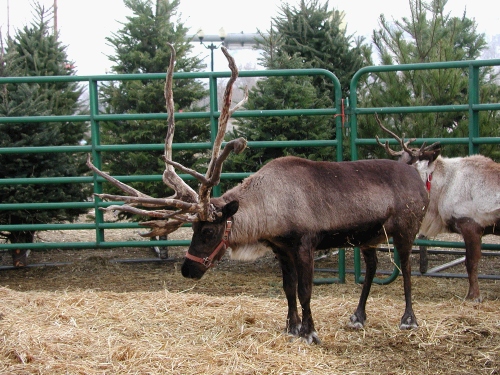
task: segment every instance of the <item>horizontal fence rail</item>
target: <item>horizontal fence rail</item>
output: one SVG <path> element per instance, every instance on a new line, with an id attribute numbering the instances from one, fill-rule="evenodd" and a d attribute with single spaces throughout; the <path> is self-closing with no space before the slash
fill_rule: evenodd
<path id="1" fill-rule="evenodd" d="M 33 77 L 14 77 L 0 78 L 0 85 L 8 83 L 13 84 L 59 82 L 75 82 L 88 85 L 89 99 L 89 115 L 81 115 L 2 117 L 0 122 L 7 124 L 23 123 L 66 122 L 88 122 L 91 135 L 91 144 L 82 146 L 36 147 L 8 147 L 0 148 L 0 154 L 65 153 L 80 153 L 91 154 L 94 164 L 100 169 L 102 154 L 106 152 L 135 151 L 158 151 L 160 155 L 164 148 L 164 143 L 152 144 L 129 144 L 125 145 L 103 144 L 99 143 L 100 121 L 156 120 L 165 120 L 165 135 L 166 127 L 167 113 L 103 114 L 99 110 L 98 84 L 112 81 L 147 80 L 165 80 L 165 73 L 135 74 L 84 76 Z M 151 241 L 138 240 L 132 241 L 106 241 L 104 230 L 125 229 L 142 229 L 137 222 L 115 223 L 105 222 L 102 212 L 98 209 L 120 202 L 103 202 L 98 199 L 90 199 L 86 202 L 38 203 L 0 204 L 0 210 L 17 210 L 87 208 L 95 211 L 95 221 L 91 223 L 68 223 L 46 224 L 0 225 L 0 231 L 30 230 L 34 231 L 57 230 L 66 231 L 93 230 L 95 234 L 95 241 L 76 242 L 0 243 L 0 253 L 16 249 L 45 250 L 52 249 L 107 249 L 122 247 L 152 247 Z M 317 109 L 257 110 L 236 111 L 232 118 L 281 116 L 335 116 L 340 115 L 341 91 L 340 83 L 333 73 L 322 69 L 292 69 L 288 70 L 240 71 L 239 77 L 243 77 L 320 76 L 332 83 L 335 89 L 334 107 Z M 173 79 L 208 79 L 209 103 L 209 111 L 199 112 L 176 112 L 174 116 L 176 120 L 187 119 L 206 119 L 211 131 L 211 142 L 189 143 L 174 143 L 171 147 L 175 150 L 208 150 L 212 148 L 217 130 L 217 123 L 220 113 L 217 109 L 217 80 L 230 77 L 230 72 L 174 73 Z M 340 117 L 335 120 L 337 135 L 335 139 L 248 142 L 248 146 L 254 148 L 277 147 L 329 147 L 335 150 L 332 159 L 342 160 L 341 142 L 342 138 Z M 102 193 L 103 178 L 94 176 L 90 174 L 86 176 L 58 177 L 50 178 L 0 178 L 0 185 L 58 184 L 62 183 L 81 184 L 93 184 L 93 193 Z M 113 176 L 123 182 L 162 181 L 162 170 L 156 175 Z M 154 246 L 188 246 L 189 240 L 159 240 L 154 242 Z M 250 173 L 222 173 L 221 180 L 241 180 Z M 193 176 L 180 174 L 181 178 L 189 181 Z M 214 188 L 214 194 L 221 194 Z"/>
<path id="2" fill-rule="evenodd" d="M 478 154 L 480 144 L 500 144 L 500 137 L 481 137 L 479 133 L 479 111 L 500 111 L 500 103 L 479 103 L 479 69 L 485 67 L 500 66 L 500 59 L 492 59 L 490 60 L 479 60 L 444 62 L 395 65 L 371 66 L 362 68 L 355 73 L 350 83 L 349 107 L 347 112 L 349 116 L 350 138 L 350 148 L 352 160 L 358 160 L 358 147 L 364 145 L 376 145 L 377 141 L 373 139 L 363 139 L 358 137 L 358 115 L 393 113 L 396 114 L 407 113 L 468 112 L 469 132 L 468 137 L 460 138 L 416 138 L 413 144 L 420 145 L 426 142 L 430 144 L 438 141 L 442 144 L 468 144 L 469 154 Z M 468 104 L 455 105 L 423 106 L 395 107 L 381 107 L 359 108 L 357 99 L 360 80 L 363 76 L 380 73 L 425 70 L 434 70 L 437 69 L 468 69 Z M 465 248 L 464 242 L 452 242 L 433 240 L 423 240 L 419 239 L 414 241 L 414 245 L 450 248 Z M 355 249 L 354 275 L 357 282 L 362 282 L 359 249 Z M 384 284 L 393 281 L 400 273 L 397 264 L 392 275 L 385 279 L 377 279 L 373 282 Z M 500 250 L 500 244 L 483 244 L 480 249 L 487 250 Z M 381 143 L 397 144 L 396 140 L 380 138 Z"/>
<path id="3" fill-rule="evenodd" d="M 416 139 L 415 144 L 439 141 L 443 144 L 468 144 L 470 153 L 476 153 L 479 144 L 500 144 L 500 137 L 480 137 L 478 129 L 478 112 L 483 111 L 500 111 L 500 103 L 479 103 L 477 94 L 479 69 L 486 66 L 500 66 L 500 60 L 486 60 L 365 67 L 356 72 L 350 84 L 350 97 L 345 101 L 348 105 L 345 114 L 340 84 L 334 73 L 321 69 L 307 69 L 248 71 L 241 71 L 239 77 L 308 76 L 320 76 L 333 83 L 335 90 L 334 107 L 318 109 L 300 108 L 285 110 L 241 110 L 234 113 L 233 118 L 277 116 L 283 117 L 290 116 L 335 116 L 336 139 L 250 142 L 248 146 L 254 148 L 277 147 L 329 147 L 335 150 L 331 159 L 341 161 L 343 157 L 343 127 L 349 127 L 349 143 L 352 160 L 357 160 L 357 150 L 359 146 L 376 144 L 375 139 L 362 139 L 357 136 L 358 116 L 376 113 L 430 113 L 462 111 L 469 114 L 469 136 L 462 138 L 432 139 Z M 144 74 L 42 77 L 0 77 L 0 85 L 7 83 L 18 84 L 26 83 L 75 82 L 88 86 L 89 100 L 88 114 L 84 115 L 2 117 L 0 122 L 4 124 L 58 122 L 85 122 L 89 124 L 92 142 L 88 145 L 73 145 L 54 147 L 0 147 L 0 154 L 61 153 L 80 153 L 91 154 L 94 163 L 100 169 L 102 153 L 128 151 L 163 151 L 165 144 L 133 144 L 121 145 L 100 143 L 100 121 L 167 120 L 167 113 L 104 114 L 99 111 L 99 84 L 113 81 L 146 80 L 165 80 L 165 73 Z M 469 100 L 467 104 L 419 107 L 396 107 L 360 108 L 357 101 L 358 85 L 363 75 L 385 72 L 433 69 L 452 69 L 467 68 L 469 73 Z M 107 249 L 131 247 L 152 247 L 151 242 L 138 239 L 129 241 L 106 241 L 105 231 L 121 229 L 142 229 L 137 222 L 105 222 L 101 209 L 117 202 L 104 202 L 89 197 L 89 201 L 79 202 L 0 204 L 0 210 L 17 210 L 83 208 L 95 211 L 95 220 L 91 223 L 71 223 L 0 225 L 0 231 L 30 230 L 35 231 L 57 230 L 66 231 L 93 230 L 95 240 L 84 242 L 41 242 L 21 244 L 0 243 L 0 253 L 16 249 L 44 250 L 53 249 Z M 217 108 L 217 81 L 231 76 L 229 72 L 200 72 L 196 73 L 174 73 L 174 79 L 199 79 L 208 80 L 209 96 L 209 109 L 203 112 L 175 112 L 175 120 L 190 119 L 206 119 L 211 129 L 211 142 L 189 143 L 173 143 L 173 150 L 208 150 L 212 148 L 220 113 Z M 102 193 L 103 178 L 89 175 L 58 178 L 0 178 L 0 185 L 53 184 L 65 183 L 78 184 L 93 184 L 93 193 Z M 340 248 L 338 278 L 315 279 L 315 283 L 345 282 L 345 250 Z M 161 171 L 155 175 L 113 176 L 122 182 L 161 181 Z M 414 245 L 463 248 L 463 242 L 448 243 L 431 240 L 416 240 Z M 354 248 L 354 272 L 357 283 L 362 281 L 359 249 Z M 189 246 L 189 240 L 156 240 L 154 246 Z M 221 180 L 241 180 L 250 173 L 222 173 Z M 396 266 L 387 278 L 374 280 L 383 285 L 392 281 L 400 274 Z M 500 250 L 499 245 L 483 244 L 483 249 Z M 183 179 L 189 180 L 194 177 L 180 174 Z M 344 115 L 348 115 L 348 123 L 343 123 Z M 213 195 L 220 194 L 217 186 Z M 396 144 L 394 140 L 387 139 L 390 144 Z M 394 258 L 397 262 L 397 251 Z"/>

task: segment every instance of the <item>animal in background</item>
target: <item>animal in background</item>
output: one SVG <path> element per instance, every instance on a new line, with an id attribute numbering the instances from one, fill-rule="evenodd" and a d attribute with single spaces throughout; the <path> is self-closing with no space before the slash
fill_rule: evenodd
<path id="1" fill-rule="evenodd" d="M 418 236 L 425 238 L 432 238 L 441 233 L 457 233 L 462 235 L 465 245 L 465 261 L 469 284 L 467 299 L 478 301 L 482 301 L 478 280 L 478 266 L 481 255 L 481 249 L 482 237 L 489 234 L 500 235 L 500 165 L 491 159 L 481 155 L 449 158 L 441 156 L 441 145 L 437 142 L 428 146 L 424 143 L 420 148 L 410 148 L 409 144 L 416 139 L 406 141 L 384 127 L 377 116 L 379 126 L 398 141 L 403 150 L 397 151 L 390 149 L 387 141 L 383 145 L 377 136 L 378 145 L 383 146 L 389 155 L 398 157 L 399 161 L 415 167 L 426 186 L 430 199 L 429 207 L 423 221 Z"/>

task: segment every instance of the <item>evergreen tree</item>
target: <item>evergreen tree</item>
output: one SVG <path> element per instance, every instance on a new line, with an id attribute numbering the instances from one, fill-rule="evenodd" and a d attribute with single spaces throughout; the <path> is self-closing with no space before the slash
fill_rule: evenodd
<path id="1" fill-rule="evenodd" d="M 230 134 L 231 140 L 241 136 L 250 141 L 278 141 L 295 140 L 332 139 L 335 135 L 334 130 L 330 125 L 330 116 L 289 116 L 283 117 L 273 116 L 271 117 L 258 117 L 247 120 L 240 121 Z M 319 97 L 313 83 L 313 78 L 308 76 L 293 77 L 289 76 L 274 76 L 263 80 L 259 80 L 249 93 L 249 100 L 245 107 L 249 110 L 279 110 L 302 108 L 324 108 L 331 104 L 329 97 Z M 332 150 L 325 148 L 297 147 L 278 148 L 274 146 L 264 148 L 247 148 L 244 153 L 232 156 L 226 162 L 223 168 L 227 171 L 238 171 L 255 172 L 267 162 L 281 156 L 292 155 L 308 158 L 312 160 L 327 160 L 332 158 Z M 282 68 L 299 69 L 304 66 L 303 59 L 297 56 L 289 56 L 279 50 L 273 59 Z"/>
<path id="2" fill-rule="evenodd" d="M 67 66 L 68 62 L 64 47 L 50 32 L 49 24 L 51 12 L 35 3 L 36 20 L 29 26 L 17 31 L 14 38 L 8 40 L 6 51 L 1 51 L 0 76 L 40 76 L 69 75 L 73 73 Z M 74 114 L 77 110 L 81 90 L 75 84 L 61 82 L 40 84 L 4 84 L 0 91 L 0 117 Z M 83 156 L 71 155 L 64 153 L 41 153 L 37 154 L 0 154 L 0 178 L 28 178 L 79 176 L 84 164 Z M 0 123 L 0 147 L 19 147 L 75 145 L 83 138 L 85 127 L 83 123 Z M 88 198 L 89 191 L 76 184 L 43 184 L 39 185 L 0 185 L 0 203 L 37 203 L 82 201 Z M 32 224 L 71 221 L 84 212 L 80 209 L 64 209 L 46 210 L 22 210 L 0 211 L 0 224 Z M 0 232 L 1 237 L 12 243 L 29 243 L 34 241 L 35 231 L 21 230 L 23 231 Z M 21 251 L 22 256 L 26 251 Z"/>
<path id="3" fill-rule="evenodd" d="M 343 14 L 336 10 L 330 10 L 327 1 L 323 4 L 317 0 L 306 1 L 301 0 L 298 8 L 282 3 L 279 15 L 273 18 L 271 28 L 266 35 L 261 33 L 262 42 L 259 47 L 264 51 L 260 64 L 269 69 L 297 69 L 320 68 L 332 71 L 340 80 L 344 96 L 348 94 L 349 82 L 355 72 L 363 66 L 370 55 L 370 49 L 363 44 L 363 39 L 347 34 L 343 21 Z M 311 77 L 272 77 L 259 81 L 255 88 L 251 90 L 246 108 L 271 110 L 276 109 L 289 109 L 330 108 L 334 106 L 335 93 L 332 82 L 321 75 Z M 252 118 L 238 121 L 233 136 L 242 136 L 251 141 L 269 141 L 335 139 L 335 120 L 330 116 L 317 116 L 311 117 L 296 116 L 292 117 Z M 336 154 L 332 149 L 320 148 L 295 148 L 289 147 L 284 149 L 279 148 L 263 149 L 247 149 L 243 155 L 234 157 L 225 164 L 225 170 L 242 171 L 255 171 L 270 160 L 280 156 L 292 154 L 315 160 L 333 160 Z"/>
<path id="4" fill-rule="evenodd" d="M 465 11 L 462 17 L 452 17 L 444 11 L 448 0 L 433 0 L 428 3 L 421 0 L 410 0 L 411 17 L 390 24 L 383 15 L 379 18 L 381 28 L 373 32 L 373 40 L 383 65 L 470 60 L 478 58 L 486 45 L 485 36 L 477 32 L 477 26 L 474 20 L 467 18 Z M 375 76 L 367 96 L 362 95 L 361 103 L 371 107 L 398 106 L 421 106 L 467 104 L 468 84 L 469 74 L 468 69 L 434 69 L 430 70 L 382 73 Z M 395 114 L 386 116 L 383 121 L 398 134 L 405 134 L 411 137 L 468 137 L 468 118 L 466 112 L 445 112 L 441 113 Z M 492 69 L 486 68 L 481 71 L 480 83 L 481 89 L 481 102 L 490 102 L 492 97 L 498 98 L 498 87 L 494 82 L 495 75 Z M 498 115 L 483 112 L 480 117 L 482 135 L 493 136 L 498 135 Z M 370 138 L 381 133 L 372 115 L 360 127 L 359 137 Z M 365 148 L 360 157 L 384 156 L 384 151 L 377 146 Z M 468 154 L 467 146 L 447 146 L 447 156 Z"/>
<path id="5" fill-rule="evenodd" d="M 133 15 L 128 17 L 122 28 L 106 40 L 115 48 L 115 56 L 108 56 L 114 64 L 112 71 L 121 74 L 166 72 L 170 58 L 170 50 L 166 43 L 172 43 L 176 51 L 176 71 L 191 72 L 199 71 L 204 67 L 198 57 L 187 57 L 192 47 L 186 40 L 187 30 L 181 22 L 175 18 L 179 0 L 157 0 L 153 9 L 153 2 L 148 0 L 124 0 L 124 4 L 132 11 Z M 112 82 L 101 89 L 101 96 L 107 113 L 166 113 L 164 93 L 164 81 L 135 80 L 129 81 Z M 143 121 L 117 121 L 101 123 L 103 131 L 101 139 L 102 144 L 140 144 L 163 143 L 166 135 L 167 125 L 165 120 L 145 120 Z M 161 174 L 166 166 L 160 158 L 162 151 L 107 153 L 103 158 L 106 171 L 113 175 L 154 174 Z M 202 111 L 196 103 L 208 94 L 201 81 L 190 80 L 175 80 L 173 89 L 176 111 Z M 209 127 L 206 120 L 193 119 L 189 120 L 176 120 L 175 143 L 205 142 L 209 140 Z M 195 169 L 203 165 L 206 159 L 200 157 L 200 151 L 185 150 L 174 152 L 174 160 Z M 161 182 L 131 183 L 136 188 L 156 197 L 164 197 L 173 193 Z M 116 191 L 112 186 L 106 185 L 105 189 L 109 192 Z"/>
<path id="6" fill-rule="evenodd" d="M 292 6 L 287 3 L 281 5 L 279 16 L 273 18 L 273 27 L 276 31 L 278 43 L 274 45 L 290 56 L 296 55 L 304 58 L 304 68 L 322 68 L 333 72 L 340 81 L 344 97 L 348 94 L 350 80 L 356 71 L 365 65 L 365 55 L 370 56 L 369 47 L 363 44 L 364 38 L 348 34 L 343 13 L 329 7 L 328 0 L 323 3 L 319 0 L 301 0 L 298 7 Z M 314 77 L 314 84 L 323 94 L 333 99 L 333 85 L 321 77 Z M 269 66 L 273 55 L 268 55 L 264 62 L 264 66 Z M 267 49 L 272 45 L 266 44 Z"/>

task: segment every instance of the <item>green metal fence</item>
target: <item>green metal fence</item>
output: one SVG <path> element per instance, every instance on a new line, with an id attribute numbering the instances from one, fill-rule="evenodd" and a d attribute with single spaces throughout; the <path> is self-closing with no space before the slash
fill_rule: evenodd
<path id="1" fill-rule="evenodd" d="M 470 153 L 476 153 L 479 144 L 500 144 L 500 138 L 481 137 L 479 133 L 478 115 L 480 111 L 500 110 L 500 103 L 479 103 L 479 68 L 486 66 L 500 66 L 500 59 L 438 63 L 367 67 L 360 70 L 353 77 L 350 87 L 349 105 L 344 112 L 344 101 L 341 96 L 340 83 L 333 73 L 323 69 L 251 71 L 240 71 L 240 77 L 299 76 L 322 76 L 333 83 L 335 89 L 334 108 L 317 109 L 261 110 L 237 111 L 233 117 L 290 116 L 335 116 L 336 140 L 295 140 L 283 142 L 249 142 L 249 147 L 294 147 L 303 146 L 332 148 L 332 160 L 342 161 L 343 126 L 350 128 L 350 144 L 352 160 L 357 160 L 357 146 L 375 144 L 375 139 L 361 139 L 357 137 L 358 116 L 376 113 L 391 113 L 468 111 L 470 124 L 468 138 L 438 139 L 416 139 L 415 144 L 438 141 L 444 144 L 455 143 L 468 144 Z M 359 108 L 357 101 L 358 82 L 363 75 L 382 72 L 433 69 L 452 69 L 469 68 L 469 104 L 448 106 Z M 108 81 L 131 80 L 165 80 L 165 73 L 152 74 L 43 77 L 20 77 L 0 78 L 0 84 L 11 83 L 78 82 L 89 87 L 89 115 L 77 115 L 2 118 L 1 123 L 77 121 L 90 123 L 91 144 L 82 146 L 0 148 L 0 154 L 47 153 L 57 152 L 70 153 L 90 153 L 96 166 L 100 169 L 102 153 L 141 150 L 154 150 L 162 153 L 164 144 L 134 144 L 122 145 L 100 144 L 100 121 L 167 119 L 166 113 L 114 114 L 103 114 L 99 112 L 98 85 Z M 99 208 L 112 204 L 95 199 L 85 202 L 4 204 L 0 203 L 0 210 L 79 208 L 95 209 L 95 223 L 40 224 L 22 225 L 0 225 L 0 231 L 31 230 L 35 231 L 54 230 L 68 231 L 91 230 L 95 233 L 95 240 L 88 242 L 45 242 L 21 244 L 0 243 L 0 253 L 15 249 L 47 250 L 52 249 L 107 249 L 129 247 L 151 247 L 150 241 L 106 241 L 106 232 L 114 229 L 139 228 L 138 223 L 106 223 Z M 217 98 L 217 80 L 229 77 L 230 72 L 208 72 L 204 73 L 174 73 L 174 79 L 208 79 L 210 98 L 209 110 L 205 112 L 191 112 L 175 113 L 175 119 L 204 118 L 210 123 L 211 142 L 187 144 L 173 143 L 173 149 L 211 149 L 217 127 L 217 121 L 219 116 Z M 93 184 L 94 193 L 102 193 L 103 178 L 88 175 L 59 178 L 38 178 L 0 179 L 0 184 L 16 185 L 69 183 L 82 184 Z M 345 282 L 345 251 L 340 249 L 338 277 L 320 279 L 316 282 Z M 161 174 L 152 175 L 115 176 L 118 180 L 128 183 L 136 181 L 161 181 Z M 464 243 L 447 243 L 417 239 L 416 245 L 422 245 L 461 248 Z M 162 240 L 155 242 L 155 246 L 185 246 L 189 244 L 189 240 Z M 356 282 L 362 281 L 359 249 L 355 249 L 354 258 Z M 239 180 L 248 175 L 244 173 L 223 173 L 221 178 Z M 391 276 L 385 279 L 375 279 L 380 283 L 390 283 L 399 273 L 396 266 Z M 500 250 L 498 246 L 482 245 L 485 250 Z M 349 122 L 343 123 L 344 115 L 349 116 Z M 214 195 L 220 195 L 219 189 L 214 189 Z M 191 179 L 186 175 L 180 175 L 184 178 Z M 394 145 L 394 140 L 388 140 Z"/>
<path id="2" fill-rule="evenodd" d="M 363 139 L 358 137 L 358 117 L 362 115 L 372 115 L 376 113 L 409 113 L 468 112 L 469 126 L 469 133 L 467 138 L 418 138 L 412 143 L 419 146 L 425 142 L 430 143 L 438 141 L 442 144 L 467 144 L 469 149 L 469 154 L 479 154 L 479 144 L 500 144 L 500 138 L 480 136 L 479 111 L 500 111 L 500 103 L 479 103 L 479 76 L 481 67 L 500 66 L 500 59 L 486 60 L 462 61 L 412 64 L 389 66 L 372 66 L 363 68 L 356 72 L 350 84 L 350 95 L 349 99 L 350 105 L 348 112 L 350 119 L 349 125 L 351 130 L 350 141 L 352 160 L 358 160 L 358 147 L 362 145 L 373 145 L 377 144 L 375 139 Z M 412 71 L 434 69 L 468 69 L 468 103 L 459 105 L 418 106 L 408 107 L 384 107 L 360 108 L 357 101 L 358 85 L 362 76 L 374 73 Z M 415 245 L 451 248 L 466 248 L 463 242 L 454 242 L 417 239 Z M 359 248 L 354 248 L 355 263 L 355 281 L 362 282 Z M 393 273 L 387 279 L 376 279 L 375 282 L 383 284 L 392 282 L 399 274 L 398 267 L 395 267 Z M 482 250 L 500 250 L 500 245 L 488 244 L 482 244 Z M 393 139 L 381 139 L 382 144 L 387 141 L 391 144 L 398 143 Z"/>
<path id="3" fill-rule="evenodd" d="M 98 84 L 109 81 L 138 80 L 165 80 L 165 73 L 153 74 L 106 75 L 82 77 L 74 76 L 42 77 L 20 77 L 0 78 L 0 84 L 11 83 L 77 82 L 88 85 L 89 99 L 89 115 L 13 117 L 1 118 L 1 123 L 46 122 L 86 122 L 90 123 L 91 144 L 83 146 L 40 147 L 14 147 L 0 148 L 0 154 L 51 153 L 55 152 L 78 153 L 90 153 L 96 166 L 101 169 L 101 157 L 103 153 L 140 150 L 157 150 L 161 155 L 165 144 L 132 144 L 124 145 L 100 144 L 100 121 L 164 119 L 166 125 L 167 113 L 103 114 L 99 112 Z M 96 240 L 89 242 L 69 242 L 7 243 L 0 243 L 0 251 L 4 252 L 15 249 L 45 250 L 50 249 L 108 249 L 120 247 L 151 247 L 150 241 L 107 241 L 104 233 L 108 230 L 130 228 L 139 228 L 138 222 L 114 223 L 105 222 L 100 208 L 112 204 L 96 198 L 85 202 L 43 203 L 0 204 L 0 210 L 19 210 L 75 208 L 95 209 L 95 223 L 34 224 L 16 225 L 0 225 L 0 231 L 30 230 L 34 231 L 55 230 L 65 231 L 84 230 L 94 230 Z M 340 83 L 333 73 L 321 69 L 246 71 L 240 73 L 240 77 L 299 76 L 323 76 L 325 80 L 330 80 L 335 89 L 335 108 L 317 109 L 308 109 L 237 111 L 232 117 L 293 116 L 335 116 L 340 114 L 341 94 Z M 211 149 L 217 129 L 217 122 L 220 115 L 217 109 L 217 80 L 230 77 L 230 72 L 208 72 L 204 73 L 175 73 L 173 79 L 208 79 L 210 102 L 208 112 L 191 112 L 175 113 L 175 119 L 204 118 L 210 123 L 211 141 L 204 143 L 183 144 L 173 143 L 173 149 Z M 249 147 L 332 147 L 332 159 L 342 160 L 342 142 L 341 119 L 336 117 L 336 139 L 316 140 L 296 140 L 285 142 L 248 142 Z M 14 185 L 71 183 L 78 184 L 93 184 L 94 193 L 102 193 L 103 178 L 89 175 L 60 178 L 8 178 L 0 179 L 0 184 Z M 118 180 L 128 183 L 138 181 L 161 181 L 161 170 L 158 175 L 115 176 Z M 182 246 L 190 244 L 188 240 L 162 240 L 155 242 L 155 246 Z M 221 179 L 241 179 L 249 174 L 243 173 L 223 173 Z M 220 195 L 219 191 L 214 188 L 214 195 Z M 192 176 L 180 175 L 189 180 Z"/>

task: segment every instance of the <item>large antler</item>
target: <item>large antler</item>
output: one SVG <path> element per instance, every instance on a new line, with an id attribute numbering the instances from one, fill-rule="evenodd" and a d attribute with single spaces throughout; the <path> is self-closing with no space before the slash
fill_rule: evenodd
<path id="1" fill-rule="evenodd" d="M 225 47 L 221 48 L 229 63 L 231 75 L 225 90 L 221 112 L 218 125 L 218 132 L 214 144 L 210 163 L 205 176 L 172 160 L 172 145 L 175 129 L 173 91 L 173 74 L 176 55 L 172 45 L 168 44 L 171 50 L 171 58 L 167 73 L 164 93 L 168 115 L 167 120 L 168 127 L 163 158 L 166 165 L 162 178 L 163 182 L 174 190 L 175 194 L 167 198 L 154 198 L 139 191 L 119 181 L 113 177 L 101 171 L 92 164 L 89 154 L 86 164 L 97 174 L 127 194 L 126 196 L 105 194 L 95 194 L 103 200 L 120 201 L 126 202 L 122 205 L 112 205 L 101 210 L 118 211 L 147 216 L 160 219 L 141 223 L 141 225 L 151 228 L 150 232 L 141 235 L 148 237 L 168 234 L 179 228 L 183 223 L 201 220 L 212 221 L 216 218 L 215 208 L 210 205 L 210 194 L 212 187 L 219 183 L 223 163 L 231 151 L 238 153 L 242 152 L 246 147 L 246 140 L 242 138 L 235 139 L 227 143 L 221 152 L 220 150 L 226 130 L 228 121 L 232 114 L 245 103 L 249 93 L 245 91 L 244 99 L 231 110 L 232 87 L 238 76 L 238 71 L 234 59 L 230 56 Z M 200 182 L 199 195 L 176 174 L 175 168 L 192 176 Z M 148 208 L 175 208 L 150 210 L 140 208 L 138 206 Z"/>
<path id="2" fill-rule="evenodd" d="M 377 114 L 375 113 L 376 120 L 380 128 L 397 140 L 403 150 L 397 152 L 391 149 L 387 140 L 383 145 L 379 139 L 376 135 L 376 140 L 379 145 L 385 148 L 386 152 L 391 156 L 404 157 L 406 153 L 409 158 L 408 161 L 414 160 L 418 160 L 424 153 L 428 152 L 432 152 L 440 147 L 439 141 L 427 146 L 425 141 L 420 148 L 409 148 L 410 143 L 416 140 L 416 138 L 412 138 L 405 142 L 404 139 L 404 133 L 401 138 L 385 127 L 384 127 L 379 118 Z"/>
<path id="3" fill-rule="evenodd" d="M 375 117 L 378 124 L 385 132 L 389 134 L 396 139 L 403 149 L 404 150 L 396 152 L 389 147 L 389 143 L 387 140 L 384 145 L 380 141 L 378 136 L 376 136 L 376 140 L 379 145 L 385 148 L 386 152 L 391 156 L 396 156 L 401 157 L 405 151 L 412 155 L 412 151 L 408 147 L 411 142 L 415 141 L 415 137 L 411 139 L 404 143 L 404 133 L 401 138 L 391 131 L 385 127 L 384 127 L 379 118 L 375 112 Z"/>
<path id="4" fill-rule="evenodd" d="M 222 101 L 222 107 L 218 123 L 218 129 L 212 150 L 212 157 L 205 176 L 204 177 L 198 174 L 194 175 L 201 183 L 199 191 L 199 210 L 198 215 L 200 220 L 205 221 L 210 221 L 214 219 L 214 209 L 210 204 L 210 194 L 213 187 L 219 184 L 223 161 L 227 158 L 230 152 L 233 151 L 238 154 L 246 148 L 247 141 L 243 138 L 239 138 L 228 142 L 222 151 L 220 149 L 223 142 L 229 119 L 235 111 L 243 105 L 248 98 L 248 92 L 246 89 L 244 97 L 233 109 L 230 109 L 232 97 L 233 86 L 238 76 L 238 70 L 234 60 L 225 47 L 220 47 L 228 61 L 229 67 L 232 73 L 225 90 Z M 186 173 L 190 173 L 187 169 L 183 169 Z M 171 161 L 164 160 L 168 163 Z"/>

